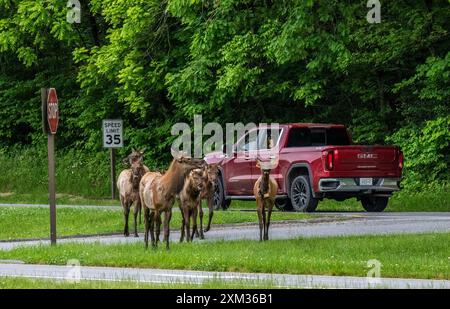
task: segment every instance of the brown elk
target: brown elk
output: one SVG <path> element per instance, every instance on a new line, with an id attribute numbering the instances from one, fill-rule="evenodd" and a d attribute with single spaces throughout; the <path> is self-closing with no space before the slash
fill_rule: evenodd
<path id="1" fill-rule="evenodd" d="M 201 193 L 201 200 L 206 200 L 208 207 L 209 212 L 208 221 L 207 227 L 203 230 L 203 209 L 200 201 L 198 208 L 199 215 L 200 221 L 200 231 L 199 236 L 197 230 L 195 231 L 197 238 L 198 236 L 202 239 L 204 239 L 204 235 L 203 232 L 208 232 L 210 229 L 213 216 L 214 208 L 213 200 L 215 191 L 215 187 L 217 184 L 217 179 L 219 170 L 218 167 L 219 164 L 210 164 L 205 166 L 203 175 L 204 183 L 203 189 Z"/>
<path id="2" fill-rule="evenodd" d="M 139 193 L 139 184 L 142 177 L 145 173 L 149 172 L 149 170 L 143 163 L 143 151 L 134 151 L 124 159 L 124 164 L 125 162 L 132 167 L 124 170 L 119 174 L 117 181 L 117 186 L 124 216 L 124 235 L 129 237 L 129 232 L 128 221 L 130 209 L 134 202 L 133 214 L 134 212 L 134 231 L 135 237 L 138 237 L 137 228 L 137 217 L 141 212 L 141 203 Z"/>
<path id="3" fill-rule="evenodd" d="M 262 162 L 257 159 L 257 165 L 261 170 L 262 174 L 255 183 L 253 191 L 256 199 L 260 233 L 260 241 L 267 240 L 269 239 L 268 234 L 269 229 L 272 210 L 275 202 L 275 199 L 278 188 L 278 185 L 276 181 L 273 177 L 270 177 L 270 171 L 277 165 L 277 161 L 271 160 L 271 162 Z M 267 206 L 267 218 L 265 209 Z"/>
<path id="4" fill-rule="evenodd" d="M 197 218 L 198 208 L 202 209 L 201 208 L 201 196 L 203 188 L 205 182 L 203 169 L 193 169 L 188 175 L 185 180 L 183 188 L 180 193 L 178 197 L 179 201 L 179 205 L 182 216 L 181 234 L 180 241 L 181 243 L 183 241 L 186 233 L 186 238 L 187 242 L 192 241 L 195 233 L 197 229 Z M 193 224 L 193 234 L 190 233 L 190 223 L 191 217 Z"/>
<path id="5" fill-rule="evenodd" d="M 161 213 L 164 212 L 164 238 L 167 250 L 169 247 L 169 226 L 171 218 L 173 204 L 176 197 L 182 190 L 186 176 L 192 170 L 196 168 L 202 168 L 205 162 L 200 159 L 193 159 L 180 156 L 172 151 L 174 158 L 165 174 L 154 172 L 147 173 L 141 180 L 139 190 L 140 196 L 143 203 L 144 211 L 145 236 L 144 240 L 146 249 L 148 246 L 148 237 L 150 232 L 152 247 L 156 249 L 159 238 L 160 228 L 161 222 Z M 155 233 L 155 223 L 156 225 L 156 236 Z"/>

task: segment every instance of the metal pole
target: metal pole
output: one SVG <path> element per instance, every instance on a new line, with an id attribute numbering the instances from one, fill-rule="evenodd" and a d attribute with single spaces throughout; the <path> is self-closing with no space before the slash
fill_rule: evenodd
<path id="1" fill-rule="evenodd" d="M 116 188 L 115 181 L 116 177 L 115 164 L 116 166 L 115 159 L 115 148 L 110 148 L 110 154 L 111 172 L 111 187 L 112 199 L 116 199 Z"/>
<path id="2" fill-rule="evenodd" d="M 56 244 L 56 205 L 55 182 L 56 184 L 55 177 L 55 164 L 54 147 L 55 135 L 48 133 L 48 167 L 49 193 L 50 215 L 50 234 L 51 244 L 54 245 Z"/>

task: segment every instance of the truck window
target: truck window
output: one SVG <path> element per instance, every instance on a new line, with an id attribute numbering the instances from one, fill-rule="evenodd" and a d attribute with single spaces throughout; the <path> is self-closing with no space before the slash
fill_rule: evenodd
<path id="1" fill-rule="evenodd" d="M 335 146 L 344 145 L 348 145 L 350 144 L 349 137 L 345 128 L 330 128 L 332 129 L 327 129 L 327 145 L 337 145 Z"/>
<path id="2" fill-rule="evenodd" d="M 287 147 L 306 147 L 315 146 L 338 145 L 349 145 L 349 139 L 345 128 L 331 128 L 327 129 L 323 128 L 292 128 L 289 133 Z"/>

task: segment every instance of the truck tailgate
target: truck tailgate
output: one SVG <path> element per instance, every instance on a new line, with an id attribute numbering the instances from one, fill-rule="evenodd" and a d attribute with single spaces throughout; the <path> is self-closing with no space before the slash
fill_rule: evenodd
<path id="1" fill-rule="evenodd" d="M 342 171 L 394 171 L 398 168 L 399 162 L 399 151 L 398 147 L 392 146 L 377 146 L 354 145 L 350 146 L 336 146 L 331 149 L 327 149 L 327 151 L 333 151 L 334 157 L 334 166 L 333 170 L 337 172 Z"/>

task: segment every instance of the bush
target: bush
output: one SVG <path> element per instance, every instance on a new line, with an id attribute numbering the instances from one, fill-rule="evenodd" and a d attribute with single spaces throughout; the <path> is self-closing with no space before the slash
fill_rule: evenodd
<path id="1" fill-rule="evenodd" d="M 439 117 L 433 120 L 427 121 L 421 126 L 417 126 L 413 125 L 401 128 L 388 138 L 387 141 L 399 145 L 403 151 L 405 159 L 404 168 L 404 179 L 403 183 L 406 189 L 414 190 L 442 184 L 450 181 L 450 175 L 449 171 L 450 163 L 450 158 L 449 154 L 450 148 L 450 116 Z"/>

